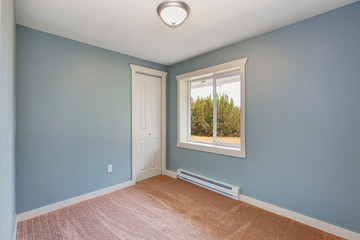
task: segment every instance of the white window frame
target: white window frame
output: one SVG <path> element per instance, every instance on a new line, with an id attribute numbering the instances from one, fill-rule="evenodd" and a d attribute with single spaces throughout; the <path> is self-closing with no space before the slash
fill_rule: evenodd
<path id="1" fill-rule="evenodd" d="M 248 58 L 242 58 L 237 60 L 194 71 L 176 76 L 177 82 L 177 145 L 178 147 L 226 155 L 244 158 L 246 157 L 245 123 L 245 66 Z M 212 77 L 215 79 L 229 72 L 233 72 L 235 71 L 240 71 L 241 91 L 241 124 L 240 129 L 241 143 L 240 147 L 235 144 L 217 143 L 215 144 L 199 142 L 200 141 L 190 141 L 190 125 L 191 117 L 189 101 L 190 95 L 189 82 L 199 80 L 208 77 Z M 214 98 L 216 95 L 216 89 L 214 84 Z M 216 109 L 216 99 L 213 100 Z M 216 123 L 216 116 L 214 116 L 214 122 Z M 216 128 L 216 124 L 213 127 Z"/>

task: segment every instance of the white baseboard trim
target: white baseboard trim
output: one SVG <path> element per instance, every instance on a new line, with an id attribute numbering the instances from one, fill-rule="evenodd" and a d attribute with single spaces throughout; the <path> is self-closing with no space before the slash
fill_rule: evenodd
<path id="1" fill-rule="evenodd" d="M 360 234 L 331 224 L 321 221 L 317 219 L 306 216 L 286 209 L 264 202 L 244 195 L 240 194 L 240 201 L 242 201 L 274 213 L 288 218 L 293 220 L 310 226 L 332 234 L 337 236 L 351 240 L 360 240 Z"/>
<path id="2" fill-rule="evenodd" d="M 13 235 L 12 239 L 15 240 L 16 240 L 17 236 L 17 227 L 18 219 L 16 215 L 14 217 L 14 224 L 13 231 Z"/>
<path id="3" fill-rule="evenodd" d="M 176 179 L 177 177 L 177 172 L 170 170 L 165 170 L 164 176 L 165 175 Z"/>
<path id="4" fill-rule="evenodd" d="M 36 217 L 37 216 L 65 207 L 84 201 L 115 191 L 121 189 L 134 185 L 136 183 L 133 181 L 128 181 L 123 183 L 109 187 L 99 190 L 82 195 L 69 199 L 52 204 L 42 207 L 26 212 L 19 214 L 17 214 L 17 221 L 21 221 Z"/>

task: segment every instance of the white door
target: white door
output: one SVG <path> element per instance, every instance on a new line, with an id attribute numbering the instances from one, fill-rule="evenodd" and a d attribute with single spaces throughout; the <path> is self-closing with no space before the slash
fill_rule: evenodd
<path id="1" fill-rule="evenodd" d="M 133 152 L 133 164 L 136 182 L 145 179 L 161 174 L 161 78 L 139 74 L 134 74 L 132 82 L 132 123 L 133 139 L 132 144 Z"/>

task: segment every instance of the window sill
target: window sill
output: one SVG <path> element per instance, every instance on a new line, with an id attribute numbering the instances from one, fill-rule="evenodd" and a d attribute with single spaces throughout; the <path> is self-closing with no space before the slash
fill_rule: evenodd
<path id="1" fill-rule="evenodd" d="M 245 158 L 245 151 L 242 151 L 238 148 L 222 146 L 213 145 L 209 144 L 205 144 L 192 142 L 177 142 L 177 147 L 190 149 L 194 150 L 207 152 L 219 154 L 224 155 L 232 156 L 236 157 Z"/>

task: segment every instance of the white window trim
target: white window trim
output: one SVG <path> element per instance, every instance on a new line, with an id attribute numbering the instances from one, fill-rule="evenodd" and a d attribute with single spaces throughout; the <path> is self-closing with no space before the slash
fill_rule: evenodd
<path id="1" fill-rule="evenodd" d="M 177 147 L 186 148 L 195 150 L 208 152 L 244 158 L 246 157 L 245 122 L 245 66 L 248 58 L 242 58 L 237 60 L 194 71 L 176 76 L 177 82 Z M 194 80 L 208 76 L 211 76 L 232 70 L 240 70 L 241 88 L 241 127 L 240 131 L 241 141 L 241 150 L 237 147 L 215 145 L 207 143 L 195 142 L 189 141 L 188 137 L 189 135 L 188 131 L 189 127 L 188 125 L 189 121 L 188 100 L 188 82 Z"/>

